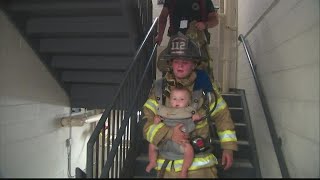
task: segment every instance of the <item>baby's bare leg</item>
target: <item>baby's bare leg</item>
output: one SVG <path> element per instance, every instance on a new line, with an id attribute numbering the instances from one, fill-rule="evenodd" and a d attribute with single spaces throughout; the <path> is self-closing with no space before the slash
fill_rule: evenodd
<path id="1" fill-rule="evenodd" d="M 149 150 L 148 154 L 149 158 L 149 163 L 146 168 L 146 172 L 150 172 L 153 168 L 157 166 L 156 159 L 157 161 L 157 154 L 158 156 L 157 148 L 156 146 L 150 143 L 149 146 Z"/>
<path id="2" fill-rule="evenodd" d="M 194 152 L 193 148 L 190 143 L 186 143 L 182 145 L 184 148 L 184 159 L 182 167 L 182 170 L 180 174 L 180 177 L 185 178 L 187 177 L 188 173 L 188 169 L 192 164 L 194 156 Z"/>

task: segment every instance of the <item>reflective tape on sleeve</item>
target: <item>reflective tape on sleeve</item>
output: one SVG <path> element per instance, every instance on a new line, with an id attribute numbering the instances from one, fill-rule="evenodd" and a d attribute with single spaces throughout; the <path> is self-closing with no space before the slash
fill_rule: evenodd
<path id="1" fill-rule="evenodd" d="M 149 109 L 154 113 L 156 114 L 156 109 L 158 106 L 158 105 L 157 101 L 156 101 L 152 99 L 148 99 L 144 105 L 145 107 Z"/>
<path id="2" fill-rule="evenodd" d="M 198 157 L 196 156 L 193 160 L 192 164 L 189 168 L 188 170 L 195 170 L 207 167 L 210 167 L 216 164 L 218 164 L 218 162 L 216 158 L 213 154 L 209 154 L 203 157 Z M 184 159 L 177 159 L 179 160 L 170 161 L 165 169 L 167 170 L 165 171 L 170 171 L 173 163 L 173 167 L 175 172 L 178 172 L 182 170 L 183 160 Z M 158 158 L 157 161 L 157 167 L 155 168 L 156 170 L 160 170 L 165 160 L 166 159 Z"/>
<path id="3" fill-rule="evenodd" d="M 235 131 L 231 130 L 224 130 L 226 131 L 222 131 L 218 132 L 219 138 L 220 138 L 220 142 L 232 142 L 237 141 L 237 139 Z"/>
<path id="4" fill-rule="evenodd" d="M 199 129 L 205 127 L 208 123 L 207 124 L 207 119 L 205 119 L 197 123 L 195 129 Z"/>
<path id="5" fill-rule="evenodd" d="M 217 105 L 215 109 L 212 113 L 211 116 L 213 116 L 217 113 L 225 108 L 227 104 L 226 103 L 223 99 L 224 98 L 220 97 L 217 102 Z M 210 110 L 212 110 L 213 106 L 214 108 L 215 102 L 210 105 Z"/>
<path id="6" fill-rule="evenodd" d="M 151 143 L 152 143 L 155 135 L 159 130 L 160 128 L 164 126 L 164 123 L 160 123 L 158 124 L 154 124 L 150 126 L 147 132 L 146 138 L 148 142 L 149 141 Z"/>

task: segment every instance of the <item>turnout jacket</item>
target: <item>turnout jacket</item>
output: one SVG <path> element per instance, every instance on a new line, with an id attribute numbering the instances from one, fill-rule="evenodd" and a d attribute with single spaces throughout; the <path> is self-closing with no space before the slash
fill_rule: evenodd
<path id="1" fill-rule="evenodd" d="M 215 110 L 211 114 L 210 120 L 214 121 L 221 145 L 222 149 L 237 151 L 238 150 L 234 124 L 231 117 L 228 107 L 218 90 L 210 80 L 207 74 L 203 70 L 198 70 L 194 72 L 187 78 L 177 82 L 171 73 L 167 73 L 164 78 L 165 78 L 167 82 L 164 88 L 163 93 L 165 97 L 165 105 L 169 106 L 169 99 L 170 89 L 176 86 L 183 86 L 188 88 L 192 93 L 195 88 L 200 88 L 205 91 L 211 88 L 217 93 L 217 104 Z M 166 140 L 170 140 L 174 130 L 161 122 L 155 125 L 153 119 L 155 115 L 157 106 L 159 105 L 155 92 L 155 87 L 153 86 L 150 91 L 148 99 L 143 106 L 144 118 L 146 122 L 143 129 L 144 138 L 149 142 L 157 146 L 166 141 Z M 193 170 L 212 166 L 217 164 L 217 158 L 212 154 L 207 153 L 207 154 L 196 155 L 189 170 Z M 198 135 L 206 139 L 209 135 L 209 128 L 207 120 L 206 118 L 197 123 L 192 135 Z M 166 170 L 170 172 L 173 162 L 175 171 L 180 171 L 182 166 L 183 159 L 168 163 Z M 203 115 L 206 113 L 205 108 L 204 97 L 201 97 L 199 104 L 199 108 L 197 112 Z M 159 156 L 157 161 L 158 165 L 157 170 L 160 170 L 161 166 L 164 161 L 165 160 Z M 199 79 L 202 81 L 209 81 L 210 84 L 203 83 L 199 85 Z M 215 106 L 215 101 L 210 104 L 210 110 Z"/>

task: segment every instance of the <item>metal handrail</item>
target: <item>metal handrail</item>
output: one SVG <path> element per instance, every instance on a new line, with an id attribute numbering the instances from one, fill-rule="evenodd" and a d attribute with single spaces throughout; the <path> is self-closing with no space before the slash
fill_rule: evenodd
<path id="1" fill-rule="evenodd" d="M 238 38 L 239 41 L 242 42 L 244 48 L 250 65 L 251 69 L 256 85 L 259 95 L 262 105 L 263 109 L 271 136 L 274 149 L 278 160 L 281 173 L 284 178 L 290 178 L 285 160 L 283 154 L 281 147 L 281 139 L 277 134 L 271 114 L 262 89 L 260 83 L 259 78 L 258 78 L 255 70 L 255 66 L 252 61 L 251 56 L 251 52 L 243 35 L 241 33 Z"/>
<path id="2" fill-rule="evenodd" d="M 256 178 L 262 178 L 261 174 L 261 170 L 257 153 L 256 144 L 256 142 L 253 134 L 252 125 L 248 105 L 248 103 L 246 99 L 245 90 L 243 89 L 239 89 L 237 90 L 241 96 L 241 99 L 243 111 L 243 115 L 248 131 L 248 140 L 250 144 L 251 154 L 252 159 L 251 159 L 254 165 Z"/>
<path id="3" fill-rule="evenodd" d="M 117 152 L 118 148 L 118 147 L 122 141 L 122 136 L 125 132 L 125 128 L 128 126 L 129 120 L 130 117 L 128 116 L 122 120 L 120 128 L 115 139 L 112 147 L 110 151 L 109 158 L 106 163 L 102 170 L 101 178 L 106 178 L 108 173 L 110 170 L 113 164 L 113 160 Z M 133 96 L 134 101 L 134 103 L 137 99 L 139 95 L 140 94 L 138 94 L 141 89 L 144 77 L 146 76 L 148 69 L 149 68 L 151 64 L 153 59 L 152 58 L 157 47 L 157 43 L 154 47 L 151 55 L 148 62 L 142 77 L 140 81 L 138 86 L 137 91 L 134 97 Z M 130 114 L 133 112 L 134 108 L 134 104 L 132 104 L 129 109 L 128 114 Z"/>
<path id="4" fill-rule="evenodd" d="M 95 128 L 87 144 L 87 161 L 86 168 L 87 178 L 93 178 L 94 158 L 94 145 L 96 145 L 96 166 L 95 176 L 102 175 L 99 177 L 108 177 L 111 167 L 113 168 L 111 175 L 113 177 L 124 172 L 121 172 L 124 165 L 117 162 L 119 160 L 118 153 L 121 161 L 127 154 L 122 148 L 126 148 L 126 150 L 135 148 L 135 143 L 130 142 L 129 146 L 127 141 L 134 141 L 134 139 L 126 139 L 125 134 L 128 136 L 134 134 L 136 123 L 134 122 L 138 119 L 135 114 L 140 110 L 136 107 L 142 107 L 144 99 L 142 98 L 147 95 L 147 93 L 151 87 L 153 75 L 147 74 L 147 72 L 153 71 L 150 67 L 152 63 L 154 63 L 155 56 L 154 55 L 156 50 L 157 44 L 154 45 L 153 38 L 157 29 L 158 18 L 155 19 L 151 26 L 152 18 L 152 12 L 143 12 L 142 23 L 146 26 L 150 27 L 144 39 L 138 49 L 120 85 L 120 86 L 113 99 L 105 110 Z M 105 151 L 104 147 L 106 139 L 102 138 L 102 150 L 98 151 L 99 145 L 99 134 L 101 133 L 103 138 L 105 135 L 105 124 L 108 119 L 109 126 L 110 119 L 115 117 L 117 121 L 113 123 L 112 128 L 116 130 L 111 132 L 109 127 L 108 130 L 108 136 L 112 136 L 112 139 L 108 139 L 107 146 L 107 159 L 105 163 L 104 156 Z M 143 5 L 143 8 L 152 9 L 152 4 L 143 2 L 138 5 Z M 100 169 L 99 168 L 100 152 L 101 154 L 102 163 Z M 144 88 L 150 85 L 149 89 L 141 90 L 144 84 Z M 128 99 L 124 100 L 126 94 L 130 94 Z M 147 46 L 152 44 L 154 46 L 152 51 L 148 51 L 153 48 Z M 116 115 L 112 114 L 113 111 L 117 111 Z M 139 57 L 143 55 L 147 55 L 147 57 Z M 143 71 L 142 76 L 138 75 Z M 140 98 L 138 101 L 137 98 L 140 94 Z M 121 104 L 127 104 L 122 107 Z M 116 158 L 116 164 L 113 163 Z M 145 51 L 141 50 L 145 47 Z M 129 128 L 129 120 L 131 124 Z M 120 147 L 120 155 L 118 152 Z M 112 146 L 110 151 L 110 145 Z M 148 60 L 148 55 L 150 55 Z M 145 68 L 141 70 L 140 68 Z M 115 172 L 113 171 L 115 167 Z M 115 129 L 117 125 L 117 129 Z"/>

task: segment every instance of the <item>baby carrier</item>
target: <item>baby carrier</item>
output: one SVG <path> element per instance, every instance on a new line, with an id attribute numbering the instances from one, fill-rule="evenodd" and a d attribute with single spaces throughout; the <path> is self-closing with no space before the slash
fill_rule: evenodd
<path id="1" fill-rule="evenodd" d="M 195 113 L 195 109 L 190 106 L 183 108 L 175 108 L 163 106 L 164 105 L 159 105 L 157 109 L 158 113 L 157 114 L 163 118 L 162 122 L 166 124 L 167 126 L 172 127 L 176 126 L 178 124 L 183 124 L 182 129 L 183 132 L 190 134 L 195 128 L 195 124 L 192 119 L 192 115 Z M 162 145 L 158 147 L 159 151 L 159 155 L 160 153 L 164 158 L 172 160 L 178 159 L 182 159 L 183 157 L 183 150 L 182 150 L 180 145 L 171 140 L 166 140 L 165 142 L 161 144 Z"/>
<path id="2" fill-rule="evenodd" d="M 197 70 L 197 79 L 194 85 L 194 89 L 192 93 L 192 101 L 190 107 L 194 110 L 198 110 L 203 103 L 207 104 L 206 115 L 201 118 L 201 120 L 210 118 L 210 114 L 215 110 L 217 102 L 217 97 L 216 93 L 213 89 L 211 82 L 209 86 L 207 81 L 204 81 L 203 77 L 205 72 L 202 70 Z M 159 174 L 159 178 L 163 176 L 164 170 L 170 160 L 183 159 L 183 152 L 179 151 L 179 145 L 171 141 L 167 141 L 163 147 L 159 146 L 159 154 L 166 159 L 163 165 Z M 212 152 L 211 145 L 210 145 L 213 139 L 214 135 L 214 128 L 212 124 L 208 122 L 209 128 L 209 139 L 206 140 L 199 136 L 191 137 L 190 142 L 194 150 L 195 154 L 203 153 Z M 192 120 L 190 116 L 181 117 L 174 119 L 170 119 L 163 122 L 169 126 L 174 126 L 179 123 L 183 123 L 186 128 L 186 132 L 189 133 L 193 131 L 196 126 Z M 163 94 L 163 90 L 166 85 L 166 79 L 162 78 L 155 81 L 155 93 L 159 106 L 159 111 L 164 103 L 165 98 Z M 209 105 L 215 100 L 214 107 L 209 111 Z M 205 93 L 205 100 L 200 103 L 201 99 Z M 214 97 L 211 96 L 210 92 L 213 92 Z M 197 88 L 199 87 L 204 87 L 204 89 Z M 206 82 L 207 84 L 202 84 Z"/>

